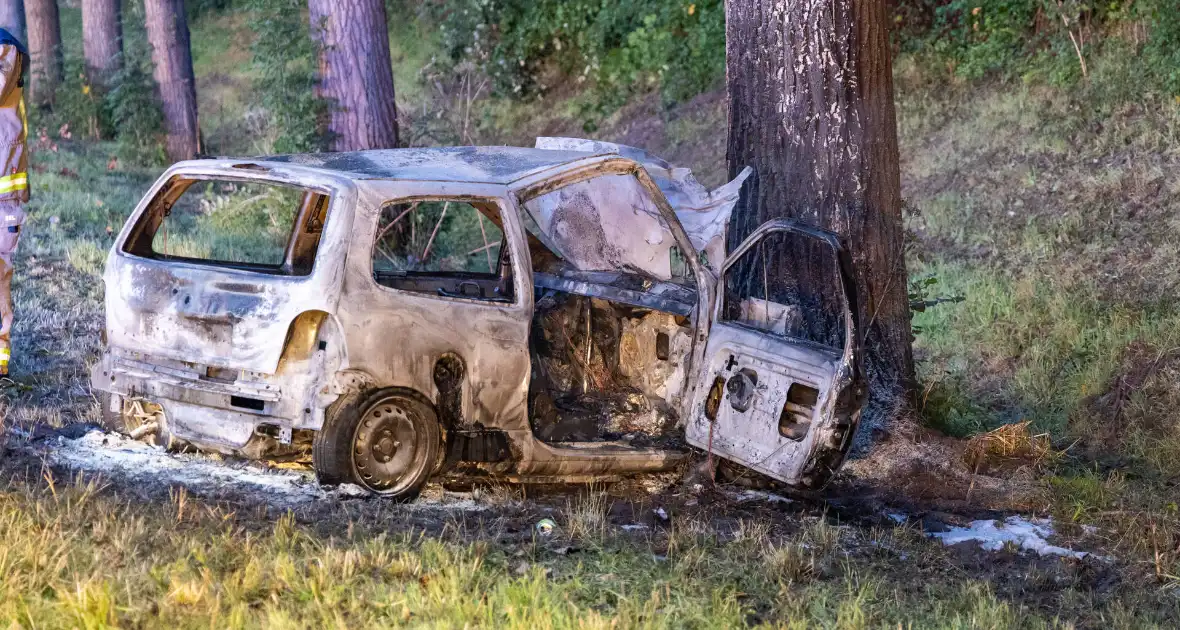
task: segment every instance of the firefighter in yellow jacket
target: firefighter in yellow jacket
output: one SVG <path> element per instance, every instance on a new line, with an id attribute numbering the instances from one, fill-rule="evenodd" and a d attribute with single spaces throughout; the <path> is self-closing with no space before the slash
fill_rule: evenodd
<path id="1" fill-rule="evenodd" d="M 0 28 L 0 257 L 0 376 L 7 375 L 11 352 L 10 336 L 13 323 L 13 307 L 11 291 L 13 272 L 13 255 L 16 249 L 26 214 L 21 206 L 29 200 L 26 147 L 27 126 L 23 96 L 23 74 L 28 64 L 29 57 L 23 45 L 7 31 Z"/>

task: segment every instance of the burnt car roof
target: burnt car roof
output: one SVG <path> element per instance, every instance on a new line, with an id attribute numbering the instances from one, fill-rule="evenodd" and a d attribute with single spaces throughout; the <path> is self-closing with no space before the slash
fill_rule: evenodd
<path id="1" fill-rule="evenodd" d="M 502 146 L 444 147 L 373 150 L 352 152 L 280 155 L 253 158 L 258 161 L 286 163 L 338 171 L 369 179 L 395 179 L 429 181 L 448 181 L 507 185 L 533 174 L 599 155 L 591 152 L 551 150 Z"/>

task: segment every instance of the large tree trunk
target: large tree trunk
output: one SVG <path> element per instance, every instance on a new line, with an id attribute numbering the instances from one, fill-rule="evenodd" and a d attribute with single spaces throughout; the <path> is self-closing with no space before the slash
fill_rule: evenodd
<path id="1" fill-rule="evenodd" d="M 24 5 L 22 0 L 0 0 L 0 27 L 8 31 L 23 42 L 25 41 L 25 26 Z"/>
<path id="2" fill-rule="evenodd" d="M 58 6 L 55 0 L 28 0 L 25 4 L 28 35 L 28 47 L 31 58 L 30 79 L 30 96 L 33 103 L 39 106 L 47 106 L 52 105 L 57 87 L 61 84 L 63 76 L 63 64 Z"/>
<path id="3" fill-rule="evenodd" d="M 167 136 L 167 155 L 172 160 L 190 159 L 200 153 L 200 145 L 195 84 L 190 45 L 190 37 L 183 0 L 145 0 L 145 20 L 154 66 L 153 76 L 159 88 Z"/>
<path id="4" fill-rule="evenodd" d="M 886 6 L 879 0 L 730 0 L 727 4 L 727 78 L 730 118 L 727 157 L 731 177 L 748 164 L 758 171 L 734 213 L 733 238 L 739 240 L 767 218 L 792 217 L 833 230 L 845 238 L 854 260 L 860 325 L 872 398 L 865 417 L 870 425 L 888 415 L 912 385 L 914 373 L 903 239 L 898 150 Z M 791 270 L 804 288 L 819 289 L 825 279 L 812 251 Z"/>
<path id="5" fill-rule="evenodd" d="M 320 76 L 319 95 L 329 102 L 330 116 L 328 125 L 329 145 L 332 150 L 343 151 L 396 147 L 398 143 L 398 127 L 385 6 L 383 0 L 308 0 L 312 33 L 320 49 Z"/>
<path id="6" fill-rule="evenodd" d="M 118 69 L 121 62 L 122 44 L 121 9 L 121 0 L 82 0 L 83 49 L 88 79 L 92 85 L 105 87 L 109 79 Z"/>

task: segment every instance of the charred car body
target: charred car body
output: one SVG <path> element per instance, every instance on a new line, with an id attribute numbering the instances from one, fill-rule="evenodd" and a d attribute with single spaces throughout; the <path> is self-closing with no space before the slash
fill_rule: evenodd
<path id="1" fill-rule="evenodd" d="M 116 239 L 106 265 L 106 350 L 91 375 L 107 416 L 140 436 L 254 458 L 312 451 L 316 473 L 324 483 L 354 482 L 392 497 L 411 498 L 430 476 L 460 465 L 514 481 L 579 481 L 669 469 L 684 459 L 686 443 L 790 484 L 817 487 L 840 465 L 855 429 L 863 391 L 847 259 L 835 235 L 780 219 L 759 227 L 726 259 L 726 226 L 744 176 L 710 193 L 687 173 L 632 148 L 568 139 L 539 139 L 537 149 L 498 147 L 417 149 L 182 162 L 170 168 L 143 198 Z M 766 273 L 768 243 L 779 237 L 801 238 L 829 253 L 841 339 L 827 346 L 797 338 L 798 308 L 777 302 Z M 237 213 L 261 215 L 275 238 L 231 226 Z M 230 244 L 201 234 L 212 226 L 238 237 Z M 761 267 L 738 282 L 738 268 Z"/>

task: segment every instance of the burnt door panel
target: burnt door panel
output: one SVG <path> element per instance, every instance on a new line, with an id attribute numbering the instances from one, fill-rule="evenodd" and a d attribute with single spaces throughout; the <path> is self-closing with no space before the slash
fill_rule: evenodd
<path id="1" fill-rule="evenodd" d="M 502 187 L 476 184 L 459 185 L 428 182 L 376 182 L 361 193 L 339 312 L 347 332 L 349 369 L 364 373 L 374 387 L 405 387 L 420 393 L 436 404 L 448 429 L 465 430 L 496 429 L 527 436 L 526 392 L 530 366 L 528 352 L 529 317 L 532 309 L 532 285 L 522 230 Z"/>
<path id="2" fill-rule="evenodd" d="M 696 388 L 697 395 L 685 431 L 690 444 L 786 483 L 801 486 L 821 486 L 841 463 L 855 429 L 863 386 L 861 382 L 852 291 L 847 258 L 836 235 L 785 220 L 775 220 L 760 227 L 727 259 L 718 287 L 717 306 Z M 830 288 L 801 288 L 791 281 L 792 264 L 829 265 Z"/>

